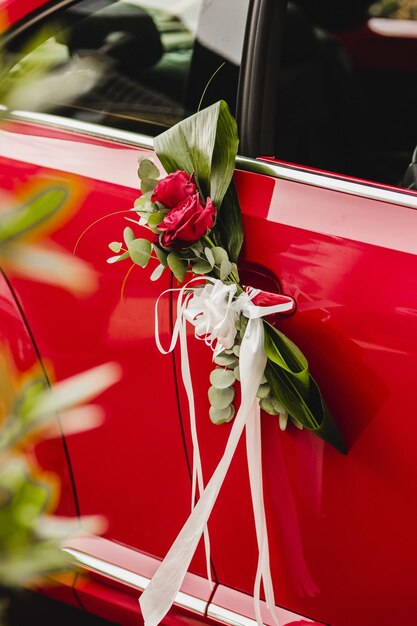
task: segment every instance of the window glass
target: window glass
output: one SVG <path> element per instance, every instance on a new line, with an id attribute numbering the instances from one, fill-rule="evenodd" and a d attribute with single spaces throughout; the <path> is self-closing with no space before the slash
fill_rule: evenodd
<path id="1" fill-rule="evenodd" d="M 196 110 L 204 88 L 214 71 L 225 61 L 224 66 L 207 94 L 204 104 L 213 101 L 217 91 L 234 107 L 238 76 L 238 66 L 235 59 L 229 59 L 217 51 L 213 52 L 196 40 L 196 36 L 202 7 L 202 0 L 82 0 L 42 23 L 42 27 L 11 40 L 8 46 L 9 55 L 15 55 L 14 74 L 47 59 L 49 76 L 65 75 L 55 90 L 51 81 L 47 85 L 50 91 L 49 107 L 56 113 L 92 122 L 101 123 L 155 135 Z M 70 94 L 71 88 L 79 94 L 75 97 Z M 29 108 L 36 108 L 37 97 Z"/>
<path id="2" fill-rule="evenodd" d="M 417 92 L 415 88 L 417 71 L 417 31 L 412 34 L 408 22 L 398 23 L 396 30 L 387 34 L 375 31 L 369 21 L 370 0 L 352 0 L 336 3 L 331 0 L 294 0 L 288 4 L 278 105 L 278 121 L 276 139 L 276 157 L 282 160 L 396 186 L 409 186 L 405 181 L 405 174 L 412 159 L 417 140 Z M 414 15 L 415 0 L 391 3 L 396 17 Z"/>

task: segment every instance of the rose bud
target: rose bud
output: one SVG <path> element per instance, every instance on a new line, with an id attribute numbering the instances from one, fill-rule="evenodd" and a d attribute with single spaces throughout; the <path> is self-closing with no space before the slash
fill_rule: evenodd
<path id="1" fill-rule="evenodd" d="M 179 250 L 187 248 L 194 244 L 207 234 L 212 228 L 214 224 L 216 208 L 209 197 L 205 205 L 201 200 L 198 193 L 196 193 L 170 211 L 158 226 L 158 229 L 161 234 L 160 243 L 166 248 Z"/>
<path id="2" fill-rule="evenodd" d="M 189 196 L 194 195 L 197 191 L 196 185 L 194 181 L 194 175 L 190 175 L 183 171 L 178 170 L 175 172 L 170 174 L 158 182 L 151 197 L 151 202 L 159 202 L 167 208 L 173 208 L 186 200 Z"/>

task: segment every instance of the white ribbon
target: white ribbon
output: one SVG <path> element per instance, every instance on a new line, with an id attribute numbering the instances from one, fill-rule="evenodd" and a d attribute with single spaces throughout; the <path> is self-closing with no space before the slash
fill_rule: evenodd
<path id="1" fill-rule="evenodd" d="M 259 402 L 256 396 L 267 361 L 264 349 L 264 329 L 261 317 L 272 314 L 291 310 L 294 304 L 290 301 L 267 307 L 255 306 L 252 301 L 260 291 L 250 288 L 236 297 L 237 285 L 226 285 L 221 281 L 205 276 L 206 286 L 189 288 L 191 284 L 203 280 L 199 277 L 191 280 L 182 288 L 163 292 L 156 303 L 155 316 L 155 328 L 156 342 L 160 351 L 166 354 L 174 349 L 179 336 L 181 351 L 181 371 L 188 399 L 193 447 L 192 512 L 139 601 L 146 626 L 157 626 L 165 616 L 175 600 L 200 539 L 204 533 L 208 576 L 211 583 L 210 562 L 210 547 L 207 526 L 207 522 L 220 490 L 245 426 L 249 477 L 259 555 L 254 587 L 254 600 L 256 620 L 259 626 L 263 624 L 261 613 L 260 588 L 263 582 L 266 601 L 274 622 L 278 625 L 269 559 L 269 547 L 263 496 L 261 446 L 260 411 Z M 196 426 L 194 401 L 187 347 L 186 330 L 186 320 L 195 326 L 195 337 L 202 340 L 213 349 L 214 355 L 234 345 L 236 334 L 235 323 L 242 313 L 249 321 L 241 343 L 239 361 L 241 384 L 241 404 L 234 421 L 224 453 L 208 484 L 204 487 Z M 170 346 L 167 351 L 162 347 L 159 336 L 158 315 L 159 300 L 165 293 L 179 292 L 177 307 L 177 317 Z M 199 499 L 194 508 L 196 483 L 199 491 Z"/>

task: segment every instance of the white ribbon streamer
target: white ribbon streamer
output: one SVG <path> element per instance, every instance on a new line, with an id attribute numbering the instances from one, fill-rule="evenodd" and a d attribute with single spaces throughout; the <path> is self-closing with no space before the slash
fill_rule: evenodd
<path id="1" fill-rule="evenodd" d="M 262 481 L 261 438 L 259 401 L 256 396 L 267 361 L 264 349 L 264 330 L 261 317 L 272 314 L 291 310 L 293 305 L 291 301 L 267 307 L 255 306 L 252 301 L 259 291 L 250 288 L 236 298 L 237 285 L 226 285 L 221 281 L 205 276 L 206 286 L 190 288 L 190 284 L 203 280 L 199 277 L 191 280 L 182 288 L 163 292 L 156 303 L 155 316 L 156 343 L 160 351 L 166 354 L 174 349 L 179 336 L 181 351 L 181 371 L 188 399 L 193 447 L 193 506 L 197 482 L 200 497 L 186 522 L 139 601 L 146 626 L 157 626 L 165 616 L 175 600 L 200 539 L 204 535 L 208 575 L 210 582 L 210 547 L 207 526 L 207 522 L 226 475 L 245 426 L 249 476 L 259 555 L 254 587 L 255 614 L 258 625 L 262 626 L 260 595 L 261 581 L 264 587 L 266 602 L 274 622 L 278 625 L 269 559 L 269 551 Z M 195 337 L 202 340 L 213 349 L 214 355 L 234 345 L 236 334 L 235 323 L 242 313 L 249 320 L 240 348 L 239 363 L 241 383 L 241 404 L 234 421 L 224 453 L 208 484 L 204 487 L 196 426 L 194 400 L 187 347 L 186 320 L 195 326 Z M 170 346 L 167 352 L 161 345 L 159 336 L 158 313 L 159 300 L 165 293 L 179 292 L 177 307 L 177 317 Z"/>

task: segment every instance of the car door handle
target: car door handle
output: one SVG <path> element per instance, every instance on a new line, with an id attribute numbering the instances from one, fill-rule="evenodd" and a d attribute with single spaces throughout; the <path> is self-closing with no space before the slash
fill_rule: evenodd
<path id="1" fill-rule="evenodd" d="M 239 268 L 239 272 L 241 283 L 245 286 L 249 286 L 262 291 L 257 303 L 261 306 L 270 306 L 276 304 L 291 302 L 293 307 L 284 313 L 280 313 L 279 315 L 289 316 L 294 314 L 297 307 L 295 299 L 289 295 L 283 294 L 279 281 L 273 273 L 261 266 L 251 264 L 247 265 L 243 263 Z"/>

